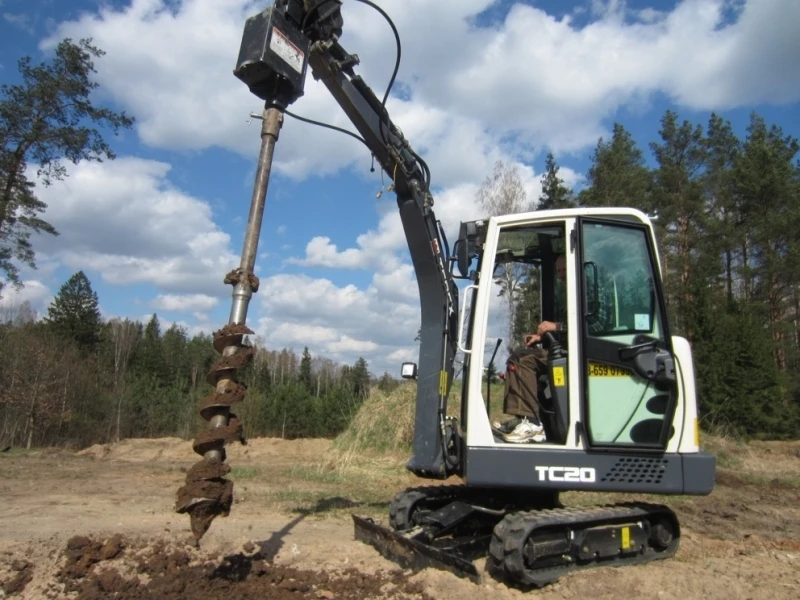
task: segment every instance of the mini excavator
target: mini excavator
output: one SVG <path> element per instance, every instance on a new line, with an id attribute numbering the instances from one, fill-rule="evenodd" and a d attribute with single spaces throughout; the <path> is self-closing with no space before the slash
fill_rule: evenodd
<path id="1" fill-rule="evenodd" d="M 248 303 L 260 285 L 253 271 L 273 152 L 288 107 L 303 94 L 307 69 L 328 88 L 359 134 L 392 183 L 419 288 L 421 325 L 418 363 L 403 363 L 401 376 L 417 381 L 413 453 L 406 467 L 418 477 L 430 480 L 459 479 L 458 485 L 423 485 L 397 493 L 389 508 L 388 527 L 353 514 L 355 537 L 407 568 L 440 567 L 474 580 L 480 577 L 474 561 L 484 556 L 490 574 L 515 586 L 541 587 L 576 569 L 644 563 L 673 556 L 680 542 L 680 526 L 675 513 L 666 506 L 642 502 L 628 502 L 591 507 L 566 507 L 559 502 L 559 492 L 577 491 L 659 495 L 706 495 L 715 487 L 715 458 L 700 451 L 692 352 L 687 340 L 670 334 L 654 229 L 647 215 L 631 208 L 580 208 L 505 215 L 461 223 L 452 251 L 433 209 L 430 170 L 391 119 L 385 106 L 400 61 L 400 39 L 390 17 L 370 0 L 358 0 L 383 14 L 394 32 L 399 52 L 394 73 L 382 101 L 355 71 L 360 59 L 339 44 L 343 29 L 340 0 L 275 0 L 272 6 L 246 20 L 235 75 L 263 102 L 262 145 L 240 267 L 224 277 L 234 290 L 229 324 L 214 334 L 214 347 L 221 356 L 207 377 L 214 390 L 202 403 L 200 413 L 210 424 L 192 443 L 201 460 L 188 471 L 185 484 L 178 492 L 176 511 L 190 514 L 193 534 L 198 542 L 216 516 L 229 515 L 234 484 L 226 478 L 225 444 L 242 439 L 242 426 L 230 408 L 245 397 L 245 386 L 236 381 L 236 373 L 253 355 L 244 341 Z M 557 279 L 555 257 L 567 257 L 563 287 L 566 327 L 540 340 L 548 354 L 541 377 L 541 417 L 547 440 L 536 443 L 509 443 L 490 422 L 489 392 L 483 390 L 484 368 L 491 353 L 489 308 L 496 295 L 495 274 L 508 268 L 535 283 L 541 319 L 555 320 Z M 456 356 L 462 356 L 462 391 L 458 416 L 447 413 Z"/>

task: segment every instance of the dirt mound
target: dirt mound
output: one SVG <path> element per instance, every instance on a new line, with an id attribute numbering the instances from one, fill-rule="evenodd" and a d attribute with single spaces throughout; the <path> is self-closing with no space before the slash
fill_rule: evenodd
<path id="1" fill-rule="evenodd" d="M 228 600 L 260 598 L 283 599 L 312 598 L 316 599 L 409 598 L 432 600 L 419 583 L 406 582 L 406 573 L 400 569 L 367 574 L 351 568 L 335 572 L 320 572 L 271 564 L 252 542 L 245 544 L 244 551 L 223 557 L 205 556 L 195 549 L 161 540 L 129 540 L 117 535 L 100 541 L 79 535 L 71 538 L 62 553 L 63 565 L 57 576 L 65 593 L 75 593 L 80 600 L 97 600 L 111 597 L 124 600 L 138 600 L 163 598 L 198 600 L 224 598 Z"/>
<path id="2" fill-rule="evenodd" d="M 178 438 L 155 438 L 151 439 L 128 439 L 115 443 L 94 445 L 77 453 L 77 455 L 98 459 L 138 462 L 192 462 L 197 460 L 198 456 L 192 449 L 192 442 Z M 235 444 L 228 445 L 226 451 L 230 461 L 254 459 L 271 456 L 323 456 L 331 444 L 330 440 L 322 439 L 308 439 L 288 440 L 277 438 L 254 438 L 247 440 L 247 445 Z"/>
<path id="3" fill-rule="evenodd" d="M 12 562 L 9 569 L 10 573 L 0 581 L 0 592 L 4 592 L 7 595 L 11 596 L 22 593 L 33 578 L 34 570 L 34 565 L 26 560 L 18 559 Z"/>
<path id="4" fill-rule="evenodd" d="M 193 460 L 198 456 L 192 451 L 191 443 L 179 438 L 159 438 L 157 439 L 127 439 L 116 443 L 104 444 L 97 444 L 78 452 L 78 455 L 99 459 L 124 460 L 139 462 L 165 460 Z"/>

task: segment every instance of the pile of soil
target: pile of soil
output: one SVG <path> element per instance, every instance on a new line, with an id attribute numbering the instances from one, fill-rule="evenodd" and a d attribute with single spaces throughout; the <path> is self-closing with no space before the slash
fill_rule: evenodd
<path id="1" fill-rule="evenodd" d="M 266 598 L 281 600 L 307 598 L 320 599 L 409 598 L 432 600 L 420 584 L 406 581 L 407 573 L 400 569 L 367 573 L 352 569 L 344 569 L 338 572 L 318 572 L 271 564 L 253 543 L 246 543 L 242 552 L 222 557 L 206 557 L 190 546 L 163 540 L 135 540 L 116 535 L 104 540 L 76 535 L 69 540 L 62 554 L 63 563 L 56 577 L 62 590 L 51 589 L 54 598 L 59 593 L 70 594 L 82 600 L 96 600 L 110 598 L 125 600 L 161 599 L 165 598 L 201 600 L 224 598 L 228 600 Z"/>
<path id="2" fill-rule="evenodd" d="M 32 580 L 34 572 L 34 565 L 26 560 L 16 559 L 11 563 L 8 576 L 0 580 L 0 590 L 10 597 L 22 593 L 27 585 Z"/>

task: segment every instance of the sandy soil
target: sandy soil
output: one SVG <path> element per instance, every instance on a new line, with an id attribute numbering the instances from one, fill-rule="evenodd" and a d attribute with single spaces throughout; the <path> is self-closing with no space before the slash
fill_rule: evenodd
<path id="1" fill-rule="evenodd" d="M 215 521 L 197 549 L 191 545 L 188 518 L 173 512 L 176 490 L 182 485 L 185 470 L 197 460 L 188 442 L 175 439 L 129 440 L 113 446 L 97 446 L 79 453 L 51 451 L 0 454 L 0 495 L 4 509 L 0 514 L 0 598 L 280 598 L 434 598 L 448 600 L 479 598 L 623 598 L 794 599 L 800 597 L 800 443 L 761 443 L 744 447 L 717 443 L 723 459 L 716 490 L 708 497 L 669 500 L 682 522 L 683 540 L 676 558 L 634 567 L 596 569 L 570 575 L 545 589 L 526 593 L 508 588 L 485 574 L 478 585 L 442 571 L 403 572 L 368 546 L 354 540 L 351 513 L 383 516 L 386 500 L 405 485 L 421 484 L 397 469 L 375 476 L 354 494 L 348 492 L 352 482 L 319 467 L 330 453 L 330 443 L 323 440 L 253 440 L 245 447 L 232 447 L 227 461 L 235 468 L 236 501 L 229 517 Z M 565 494 L 564 503 L 608 501 L 609 496 Z"/>

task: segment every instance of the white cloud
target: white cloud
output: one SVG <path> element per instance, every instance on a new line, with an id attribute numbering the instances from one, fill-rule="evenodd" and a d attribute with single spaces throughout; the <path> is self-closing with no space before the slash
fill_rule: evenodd
<path id="1" fill-rule="evenodd" d="M 304 266 L 351 269 L 374 269 L 377 273 L 375 283 L 391 278 L 414 276 L 408 260 L 407 242 L 396 202 L 388 201 L 380 205 L 380 217 L 377 228 L 358 236 L 356 240 L 357 247 L 340 249 L 326 236 L 315 237 L 307 244 L 304 258 L 287 258 L 288 263 Z M 468 183 L 439 190 L 434 199 L 434 209 L 451 246 L 457 235 L 460 222 L 472 220 L 486 216 L 476 200 L 479 185 Z M 517 168 L 525 192 L 529 201 L 537 200 L 541 191 L 540 176 L 535 176 L 532 168 L 509 160 L 508 165 Z M 406 297 L 417 289 L 415 281 L 411 280 L 412 288 L 406 286 L 403 291 L 396 289 L 390 291 L 386 285 L 378 289 L 382 292 L 386 292 L 394 296 L 400 294 Z M 563 168 L 558 172 L 569 186 L 578 181 L 581 177 L 571 169 Z M 493 165 L 486 164 L 486 168 L 490 171 Z"/>
<path id="2" fill-rule="evenodd" d="M 375 273 L 372 280 L 372 285 L 379 296 L 388 300 L 415 305 L 419 304 L 419 297 L 418 286 L 413 268 L 410 264 L 403 264 L 397 268 L 387 272 L 381 273 Z"/>
<path id="3" fill-rule="evenodd" d="M 308 346 L 312 354 L 320 354 L 342 363 L 352 363 L 361 355 L 369 361 L 371 369 L 396 371 L 397 365 L 384 358 L 399 348 L 407 348 L 414 338 L 419 325 L 418 300 L 402 296 L 398 298 L 379 290 L 381 283 L 371 285 L 363 291 L 352 284 L 338 287 L 327 279 L 314 279 L 301 275 L 276 275 L 263 281 L 258 295 L 261 303 L 259 313 L 263 316 L 257 321 L 256 332 L 268 347 L 293 347 L 298 350 Z"/>
<path id="4" fill-rule="evenodd" d="M 547 147 L 563 152 L 584 149 L 604 133 L 604 121 L 622 107 L 661 92 L 694 109 L 720 109 L 760 102 L 792 102 L 800 98 L 800 47 L 794 28 L 800 20 L 800 4 L 794 0 L 748 0 L 732 22 L 726 0 L 684 0 L 668 13 L 645 8 L 627 19 L 623 2 L 598 3 L 591 23 L 578 27 L 570 16 L 558 19 L 531 5 L 514 3 L 504 21 L 489 28 L 476 28 L 473 18 L 494 3 L 490 0 L 385 0 L 382 5 L 399 28 L 404 54 L 398 81 L 410 92 L 410 100 L 390 100 L 393 117 L 433 169 L 437 186 L 477 183 L 498 156 L 522 157 Z M 138 132 L 146 144 L 165 148 L 201 148 L 216 145 L 253 157 L 258 150 L 257 128 L 245 125 L 246 115 L 261 104 L 232 74 L 246 17 L 264 8 L 262 3 L 244 0 L 135 0 L 122 9 L 107 6 L 60 26 L 48 44 L 63 36 L 91 36 L 108 54 L 97 64 L 103 88 L 139 118 Z M 291 176 L 324 175 L 368 156 L 366 149 L 336 133 L 291 121 L 284 125 L 276 168 Z M 359 71 L 380 98 L 393 66 L 395 49 L 389 29 L 378 14 L 358 2 L 344 3 L 344 46 L 362 58 Z M 324 87 L 308 76 L 305 95 L 294 105 L 296 111 L 312 118 L 351 127 Z"/>
<path id="5" fill-rule="evenodd" d="M 380 216 L 377 228 L 360 235 L 356 239 L 357 248 L 339 249 L 337 245 L 332 243 L 329 237 L 323 236 L 314 237 L 306 246 L 305 258 L 290 258 L 286 262 L 303 266 L 355 269 L 373 268 L 381 272 L 391 271 L 399 267 L 399 260 L 391 253 L 405 244 L 405 237 L 396 202 L 392 200 L 381 204 L 379 208 Z"/>
<path id="6" fill-rule="evenodd" d="M 52 300 L 53 295 L 49 288 L 43 283 L 37 280 L 27 280 L 23 281 L 23 287 L 18 289 L 4 279 L 0 279 L 0 283 L 2 283 L 2 291 L 0 297 L 0 312 L 4 315 L 10 315 L 19 309 L 20 306 L 26 302 L 36 311 L 38 318 L 46 315 L 47 307 Z"/>
<path id="7" fill-rule="evenodd" d="M 201 314 L 214 308 L 219 304 L 219 298 L 210 296 L 205 294 L 187 294 L 183 295 L 173 294 L 160 294 L 149 304 L 154 308 L 167 311 L 200 311 Z"/>
<path id="8" fill-rule="evenodd" d="M 17 27 L 29 34 L 33 34 L 34 30 L 31 24 L 29 16 L 25 14 L 19 14 L 4 12 L 2 16 L 4 20 L 13 26 Z"/>
<path id="9" fill-rule="evenodd" d="M 306 257 L 303 259 L 290 259 L 286 262 L 307 266 L 312 266 L 338 268 L 364 268 L 367 264 L 366 257 L 363 252 L 355 249 L 350 249 L 340 252 L 335 244 L 332 244 L 330 238 L 321 236 L 312 238 L 306 247 Z"/>
<path id="10" fill-rule="evenodd" d="M 797 102 L 800 98 L 800 39 L 797 34 L 797 25 L 800 21 L 800 3 L 793 0 L 749 0 L 741 10 L 736 24 L 719 29 L 719 22 L 725 3 L 718 1 L 715 15 L 698 0 L 674 12 L 670 19 L 673 32 L 695 18 L 705 22 L 704 39 L 701 44 L 685 46 L 691 42 L 691 30 L 684 32 L 683 39 L 677 39 L 673 45 L 679 60 L 674 60 L 667 84 L 674 83 L 676 100 L 693 108 L 706 110 L 731 108 L 761 103 L 780 104 Z M 684 74 L 681 69 L 688 64 L 693 66 Z M 678 22 L 678 15 L 685 17 Z"/>
<path id="11" fill-rule="evenodd" d="M 190 196 L 171 185 L 167 179 L 170 166 L 160 162 L 120 156 L 115 161 L 100 163 L 81 163 L 70 167 L 68 178 L 49 187 L 39 187 L 35 193 L 49 205 L 43 216 L 61 233 L 57 238 L 42 236 L 36 240 L 37 251 L 46 259 L 55 259 L 73 269 L 92 269 L 100 272 L 105 281 L 115 284 L 150 283 L 165 291 L 213 295 L 226 293 L 222 278 L 239 261 L 230 250 L 230 236 L 214 224 L 211 208 L 207 202 Z"/>
<path id="12" fill-rule="evenodd" d="M 390 363 L 398 365 L 402 364 L 404 362 L 414 362 L 418 360 L 418 348 L 406 347 L 394 351 L 388 355 L 387 359 Z"/>

